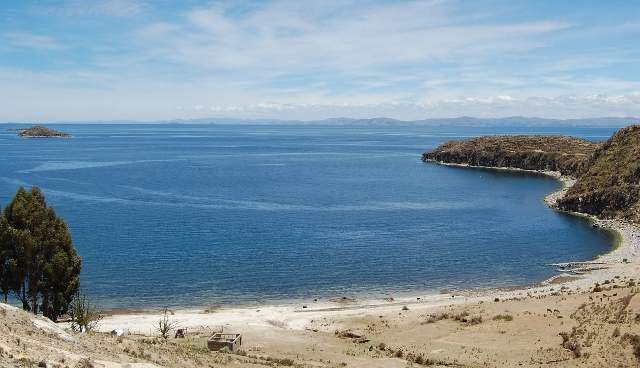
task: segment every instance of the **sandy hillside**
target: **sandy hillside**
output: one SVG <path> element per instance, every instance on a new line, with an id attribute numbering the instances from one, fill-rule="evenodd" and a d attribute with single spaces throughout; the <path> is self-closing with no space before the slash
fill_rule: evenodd
<path id="1" fill-rule="evenodd" d="M 421 366 L 499 367 L 544 366 L 570 367 L 591 366 L 629 367 L 638 365 L 640 356 L 640 297 L 634 281 L 623 275 L 605 283 L 578 291 L 560 287 L 546 296 L 528 290 L 523 297 L 512 296 L 511 300 L 479 299 L 436 306 L 416 301 L 405 306 L 393 303 L 381 308 L 346 309 L 349 313 L 313 312 L 289 326 L 289 320 L 235 320 L 229 324 L 189 328 L 188 338 L 163 340 L 156 336 L 129 335 L 119 338 L 106 333 L 76 334 L 65 331 L 60 326 L 11 307 L 0 308 L 1 329 L 0 342 L 2 367 L 47 365 L 61 367 L 245 367 L 257 366 L 340 367 L 390 367 Z M 244 336 L 243 352 L 239 354 L 211 353 L 205 347 L 206 336 L 220 328 L 242 332 Z M 216 311 L 202 316 L 219 314 L 224 316 L 226 311 Z M 113 323 L 107 317 L 105 324 Z"/>

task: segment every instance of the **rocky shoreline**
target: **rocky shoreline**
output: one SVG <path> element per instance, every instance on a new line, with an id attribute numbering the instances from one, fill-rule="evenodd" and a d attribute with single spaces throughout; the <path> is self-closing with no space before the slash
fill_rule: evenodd
<path id="1" fill-rule="evenodd" d="M 599 148 L 600 144 L 565 136 L 487 136 L 457 141 L 449 141 L 430 151 L 423 153 L 422 160 L 459 164 L 465 164 L 476 167 L 507 168 L 520 169 L 532 171 L 556 171 L 565 176 L 578 176 L 586 170 L 589 156 Z"/>
<path id="2" fill-rule="evenodd" d="M 610 139 L 601 143 L 594 143 L 575 138 L 562 136 L 495 136 L 474 138 L 458 141 L 451 141 L 423 154 L 422 160 L 453 164 L 461 164 L 470 166 L 495 168 L 500 167 L 545 172 L 554 171 L 563 176 L 575 179 L 570 188 L 554 200 L 554 206 L 564 211 L 588 214 L 603 219 L 619 219 L 631 223 L 640 224 L 640 165 L 637 159 L 640 148 L 640 125 L 631 125 L 616 132 Z"/>
<path id="3" fill-rule="evenodd" d="M 510 171 L 527 172 L 549 176 L 559 180 L 562 184 L 562 188 L 545 196 L 544 200 L 550 208 L 577 216 L 586 218 L 591 222 L 592 226 L 609 230 L 616 234 L 619 239 L 611 251 L 601 255 L 592 260 L 577 262 L 571 262 L 571 266 L 559 270 L 562 274 L 554 276 L 548 280 L 543 281 L 540 285 L 548 285 L 558 278 L 578 274 L 585 276 L 589 284 L 596 282 L 602 282 L 610 278 L 610 272 L 592 272 L 606 269 L 615 268 L 619 265 L 640 262 L 640 228 L 636 225 L 620 219 L 603 219 L 589 214 L 564 210 L 557 205 L 559 200 L 564 197 L 577 181 L 575 178 L 563 175 L 558 171 L 530 170 L 508 167 L 475 166 L 466 164 L 450 163 L 427 159 L 425 161 L 447 166 Z M 577 284 L 584 284 L 575 280 Z M 565 262 L 565 266 L 570 265 Z"/>

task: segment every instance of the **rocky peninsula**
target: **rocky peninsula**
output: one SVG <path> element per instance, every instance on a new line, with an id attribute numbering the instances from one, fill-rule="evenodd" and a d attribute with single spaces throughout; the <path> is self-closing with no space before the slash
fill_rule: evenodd
<path id="1" fill-rule="evenodd" d="M 450 141 L 429 152 L 425 152 L 422 157 L 423 161 L 435 161 L 444 163 L 461 164 L 472 166 L 513 168 L 528 170 L 559 171 L 562 175 L 577 176 L 584 172 L 588 157 L 598 148 L 599 144 L 576 138 L 563 136 L 487 136 L 458 141 Z"/>
<path id="2" fill-rule="evenodd" d="M 33 138 L 66 138 L 71 137 L 70 134 L 52 129 L 40 125 L 36 125 L 29 128 L 22 129 L 18 129 L 18 135 L 22 137 Z"/>
<path id="3" fill-rule="evenodd" d="M 608 140 L 602 143 L 595 143 L 576 138 L 563 136 L 500 136 L 482 137 L 459 141 L 451 141 L 423 154 L 422 160 L 450 164 L 456 164 L 480 167 L 507 168 L 551 172 L 558 172 L 564 177 L 574 179 L 570 188 L 555 201 L 555 206 L 561 210 L 586 214 L 603 219 L 617 219 L 636 224 L 640 223 L 640 140 L 640 125 L 633 125 L 619 130 Z"/>

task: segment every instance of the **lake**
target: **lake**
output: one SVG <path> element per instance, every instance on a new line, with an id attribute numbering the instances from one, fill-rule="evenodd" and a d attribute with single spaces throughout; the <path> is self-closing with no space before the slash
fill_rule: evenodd
<path id="1" fill-rule="evenodd" d="M 249 305 L 338 296 L 375 297 L 405 294 L 437 293 L 441 290 L 521 285 L 540 281 L 556 274 L 549 263 L 590 259 L 611 249 L 614 242 L 612 234 L 590 226 L 586 221 L 547 208 L 542 197 L 560 187 L 560 182 L 546 176 L 492 170 L 455 168 L 420 162 L 421 153 L 448 140 L 490 134 L 567 134 L 600 141 L 612 135 L 614 128 L 533 128 L 519 127 L 477 128 L 416 126 L 166 125 L 52 125 L 50 126 L 73 134 L 72 139 L 24 139 L 7 130 L 16 125 L 3 125 L 0 134 L 0 204 L 6 205 L 20 186 L 40 185 L 49 203 L 69 224 L 76 247 L 83 259 L 82 287 L 102 308 L 147 308 L 165 306 Z"/>

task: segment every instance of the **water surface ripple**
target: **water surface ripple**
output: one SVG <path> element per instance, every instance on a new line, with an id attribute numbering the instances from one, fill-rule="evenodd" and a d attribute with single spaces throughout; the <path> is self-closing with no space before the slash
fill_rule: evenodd
<path id="1" fill-rule="evenodd" d="M 201 306 L 226 303 L 249 304 L 341 295 L 377 296 L 400 293 L 437 292 L 442 289 L 515 285 L 539 281 L 554 274 L 548 263 L 589 259 L 608 250 L 613 240 L 608 233 L 590 227 L 584 220 L 549 210 L 541 200 L 560 185 L 551 178 L 520 173 L 450 168 L 420 162 L 421 152 L 451 139 L 489 134 L 568 134 L 598 140 L 611 134 L 609 129 L 452 128 L 408 126 L 388 127 L 153 125 L 58 125 L 53 127 L 72 133 L 73 139 L 22 139 L 10 134 L 0 134 L 0 202 L 6 204 L 21 184 L 42 186 L 49 201 L 68 222 L 84 262 L 82 285 L 104 307 Z"/>

